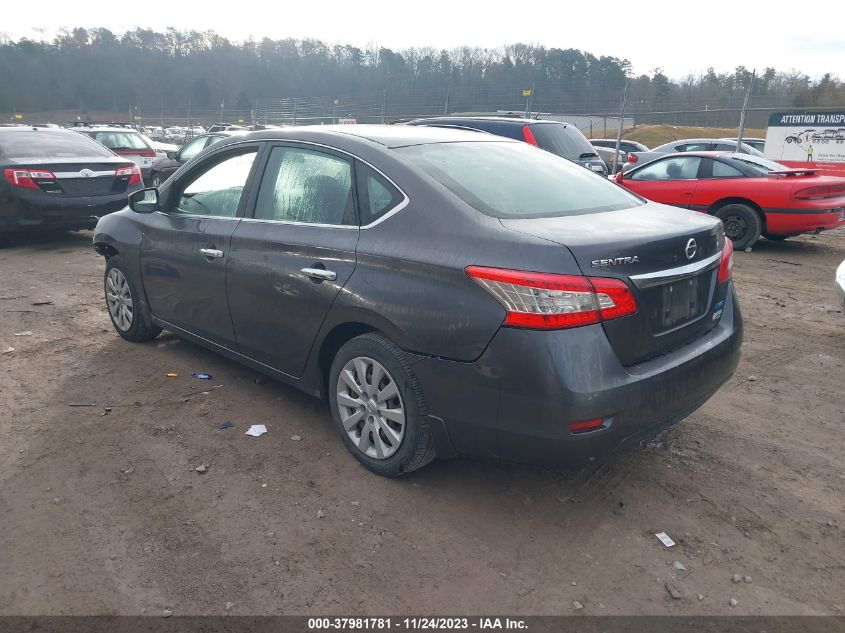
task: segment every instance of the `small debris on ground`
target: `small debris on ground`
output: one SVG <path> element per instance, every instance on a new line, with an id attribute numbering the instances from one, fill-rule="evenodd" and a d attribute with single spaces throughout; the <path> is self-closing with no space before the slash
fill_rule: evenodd
<path id="1" fill-rule="evenodd" d="M 736 607 L 738 604 L 738 600 L 734 598 L 731 598 L 729 601 L 730 606 L 732 607 Z"/>
<path id="2" fill-rule="evenodd" d="M 193 377 L 199 380 L 206 380 L 204 381 L 212 380 L 213 376 L 211 374 L 201 373 L 192 373 L 192 377 Z"/>
<path id="3" fill-rule="evenodd" d="M 11 347 L 8 347 L 4 349 L 2 353 L 5 354 L 9 354 L 15 351 L 15 348 Z"/>
<path id="4" fill-rule="evenodd" d="M 31 304 L 32 306 L 36 306 L 53 305 L 53 302 L 48 300 L 43 300 L 45 301 L 40 301 L 32 302 Z"/>
<path id="5" fill-rule="evenodd" d="M 166 374 L 165 372 L 165 377 L 169 378 L 173 378 L 178 377 L 178 373 L 174 372 L 167 372 Z"/>
<path id="6" fill-rule="evenodd" d="M 230 421 L 227 420 L 217 424 L 215 428 L 222 430 L 234 427 L 234 424 Z"/>
<path id="7" fill-rule="evenodd" d="M 667 547 L 671 547 L 675 545 L 675 541 L 670 538 L 665 532 L 661 532 L 654 535 Z"/>
<path id="8" fill-rule="evenodd" d="M 753 581 L 751 576 L 746 575 L 744 576 L 743 577 L 743 581 L 750 584 Z"/>
<path id="9" fill-rule="evenodd" d="M 757 376 L 753 375 L 749 375 L 751 376 L 748 376 L 748 381 L 753 382 L 757 381 L 758 380 Z"/>
<path id="10" fill-rule="evenodd" d="M 705 597 L 703 594 L 699 593 L 697 594 L 697 598 L 699 601 L 703 601 Z"/>
<path id="11" fill-rule="evenodd" d="M 736 584 L 742 582 L 743 578 L 740 574 L 733 574 L 731 578 L 732 582 Z"/>
<path id="12" fill-rule="evenodd" d="M 172 611 L 167 609 L 166 609 L 162 611 L 162 617 L 167 618 L 171 617 L 172 615 Z"/>
<path id="13" fill-rule="evenodd" d="M 100 414 L 101 417 L 103 417 L 107 415 L 112 411 L 112 407 L 104 407 L 102 412 Z"/>
<path id="14" fill-rule="evenodd" d="M 13 335 L 17 337 L 28 337 L 33 335 L 34 334 L 30 331 L 25 331 L 21 332 L 15 333 Z"/>
<path id="15" fill-rule="evenodd" d="M 682 598 L 681 594 L 675 586 L 670 583 L 665 583 L 665 587 L 667 591 L 673 599 L 678 600 Z"/>
<path id="16" fill-rule="evenodd" d="M 232 609 L 235 606 L 233 602 L 226 602 L 225 605 L 225 610 L 228 611 Z"/>
<path id="17" fill-rule="evenodd" d="M 293 441 L 301 441 L 301 439 L 302 439 L 300 435 L 294 435 L 289 438 Z"/>
<path id="18" fill-rule="evenodd" d="M 208 468 L 207 464 L 202 464 L 198 466 L 195 469 L 196 472 L 201 474 L 207 472 Z"/>
<path id="19" fill-rule="evenodd" d="M 620 516 L 625 514 L 627 510 L 627 507 L 624 502 L 620 501 L 619 501 L 614 509 L 615 514 Z"/>
<path id="20" fill-rule="evenodd" d="M 673 569 L 679 571 L 687 571 L 687 569 L 684 564 L 679 561 L 674 561 L 672 565 Z"/>
<path id="21" fill-rule="evenodd" d="M 573 608 L 577 610 L 583 609 L 584 605 L 579 601 L 578 600 L 574 600 L 572 604 Z"/>
<path id="22" fill-rule="evenodd" d="M 318 510 L 317 515 L 317 517 L 318 519 L 326 517 L 325 516 L 325 512 L 322 510 Z"/>
<path id="23" fill-rule="evenodd" d="M 244 434 L 251 436 L 258 437 L 266 433 L 267 429 L 265 425 L 262 424 L 258 425 L 252 425 Z"/>

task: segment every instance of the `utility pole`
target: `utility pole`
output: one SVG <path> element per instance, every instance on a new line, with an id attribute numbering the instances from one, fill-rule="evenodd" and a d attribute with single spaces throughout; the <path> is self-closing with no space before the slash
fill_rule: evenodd
<path id="1" fill-rule="evenodd" d="M 753 83 L 756 73 L 756 69 L 754 69 L 751 76 L 747 89 L 741 114 L 738 134 L 737 147 L 737 153 L 743 153 L 742 142 L 745 128 L 746 116 L 751 94 Z"/>
<path id="2" fill-rule="evenodd" d="M 620 110 L 619 127 L 617 135 L 614 158 L 614 173 L 620 168 L 619 163 L 620 147 L 623 134 L 625 110 L 628 96 L 628 80 L 627 77 Z"/>
<path id="3" fill-rule="evenodd" d="M 443 114 L 445 117 L 448 113 L 449 102 L 450 92 L 450 87 L 447 83 L 446 95 L 444 105 Z"/>
<path id="4" fill-rule="evenodd" d="M 220 113 L 221 111 L 220 118 L 220 123 L 224 122 L 224 113 L 225 99 L 224 97 L 221 101 L 220 108 Z"/>

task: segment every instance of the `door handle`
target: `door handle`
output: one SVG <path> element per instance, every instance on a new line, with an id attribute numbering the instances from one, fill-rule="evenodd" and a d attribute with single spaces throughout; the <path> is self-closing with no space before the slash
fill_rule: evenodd
<path id="1" fill-rule="evenodd" d="M 336 272 L 320 268 L 304 268 L 300 271 L 315 281 L 335 281 L 337 277 Z"/>
<path id="2" fill-rule="evenodd" d="M 201 248 L 200 251 L 204 256 L 208 258 L 215 259 L 221 258 L 225 255 L 222 250 L 207 248 Z"/>

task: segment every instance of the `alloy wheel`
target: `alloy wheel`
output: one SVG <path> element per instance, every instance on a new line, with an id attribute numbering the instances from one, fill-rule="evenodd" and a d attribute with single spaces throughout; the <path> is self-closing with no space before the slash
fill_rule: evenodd
<path id="1" fill-rule="evenodd" d="M 134 306 L 130 288 L 127 280 L 122 272 L 116 268 L 112 268 L 109 272 L 106 279 L 106 295 L 108 308 L 113 321 L 120 331 L 127 332 L 132 326 L 134 315 Z"/>
<path id="2" fill-rule="evenodd" d="M 347 362 L 339 374 L 336 392 L 337 403 L 343 427 L 356 449 L 373 459 L 388 459 L 399 449 L 405 434 L 406 425 L 405 410 L 396 382 L 384 366 L 374 359 L 366 357 L 356 357 Z"/>

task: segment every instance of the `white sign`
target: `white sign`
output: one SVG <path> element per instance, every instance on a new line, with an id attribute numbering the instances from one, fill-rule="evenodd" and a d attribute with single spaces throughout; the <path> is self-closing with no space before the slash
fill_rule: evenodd
<path id="1" fill-rule="evenodd" d="M 845 163 L 845 112 L 826 113 L 816 112 L 792 112 L 790 113 L 775 113 L 770 116 L 764 153 L 767 158 L 780 162 L 801 163 Z"/>
<path id="2" fill-rule="evenodd" d="M 355 118 L 339 118 L 338 121 L 339 124 L 357 124 L 357 119 Z"/>

